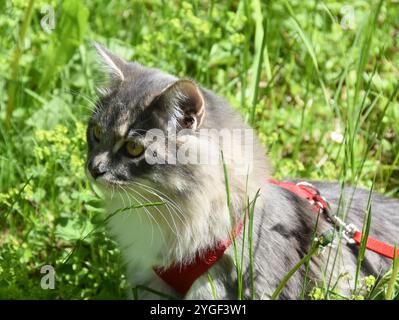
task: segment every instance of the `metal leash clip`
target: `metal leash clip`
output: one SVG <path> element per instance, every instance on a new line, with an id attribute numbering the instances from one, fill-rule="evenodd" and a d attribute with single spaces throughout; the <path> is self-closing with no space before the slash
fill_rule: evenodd
<path id="1" fill-rule="evenodd" d="M 354 239 L 353 238 L 356 231 L 358 231 L 358 228 L 353 224 L 347 224 L 345 227 L 345 228 L 342 233 L 343 238 L 350 244 L 354 244 L 356 243 Z"/>
<path id="2" fill-rule="evenodd" d="M 333 216 L 330 217 L 330 218 L 334 223 L 340 227 L 343 227 L 342 233 L 342 237 L 348 242 L 346 243 L 352 244 L 356 243 L 353 238 L 356 231 L 357 233 L 358 229 L 355 225 L 351 223 L 349 224 L 345 223 L 342 219 L 335 215 Z"/>
<path id="3" fill-rule="evenodd" d="M 342 228 L 342 237 L 346 240 L 348 244 L 352 244 L 356 243 L 353 238 L 355 233 L 359 229 L 353 224 L 348 224 L 336 215 L 329 215 L 329 205 L 327 201 L 320 193 L 318 189 L 311 184 L 307 182 L 299 182 L 295 185 L 302 186 L 313 195 L 313 199 L 307 199 L 311 206 L 316 206 L 319 214 L 324 213 L 326 214 L 326 218 L 332 222 L 336 227 Z M 331 232 L 327 232 L 318 238 L 319 241 L 324 248 L 329 246 L 334 248 L 333 241 L 333 237 Z"/>

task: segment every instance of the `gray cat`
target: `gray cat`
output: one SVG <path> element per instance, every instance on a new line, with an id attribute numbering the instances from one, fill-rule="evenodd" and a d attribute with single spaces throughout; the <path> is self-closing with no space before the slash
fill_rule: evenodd
<path id="1" fill-rule="evenodd" d="M 208 132 L 222 128 L 228 131 L 249 132 L 249 128 L 234 109 L 223 99 L 189 79 L 180 79 L 159 70 L 145 67 L 135 62 L 128 63 L 97 44 L 97 51 L 111 78 L 111 83 L 102 93 L 87 128 L 88 153 L 87 168 L 89 177 L 103 190 L 108 214 L 107 223 L 111 234 L 118 242 L 126 264 L 126 273 L 131 287 L 141 287 L 135 291 L 135 298 L 159 298 L 158 291 L 176 298 L 197 299 L 237 299 L 237 275 L 233 245 L 229 246 L 217 263 L 197 279 L 186 293 L 179 293 L 159 277 L 153 268 L 164 269 L 174 265 L 184 266 L 190 264 L 229 237 L 243 220 L 248 204 L 256 198 L 253 217 L 252 248 L 253 262 L 251 268 L 247 239 L 243 239 L 243 231 L 237 234 L 235 241 L 239 254 L 244 243 L 242 273 L 244 298 L 269 299 L 283 278 L 311 249 L 315 236 L 333 228 L 324 215 L 317 218 L 309 203 L 292 192 L 268 182 L 271 171 L 266 158 L 264 149 L 255 136 L 249 142 L 240 135 L 230 135 L 227 143 L 222 143 Z M 329 246 L 321 253 L 314 256 L 307 269 L 305 265 L 293 274 L 279 294 L 279 299 L 296 299 L 316 285 L 339 282 L 336 288 L 339 292 L 350 293 L 354 286 L 353 280 L 339 279 L 345 272 L 355 275 L 358 247 L 342 242 L 342 246 Z M 372 195 L 372 224 L 370 235 L 392 244 L 399 242 L 399 201 L 378 195 Z M 369 191 L 345 188 L 346 198 L 351 198 L 347 221 L 362 228 Z M 391 260 L 367 250 L 361 269 L 361 275 L 381 275 L 389 269 Z M 313 183 L 330 203 L 330 213 L 336 214 L 341 190 L 337 183 Z M 176 161 L 176 152 L 183 156 L 191 152 L 190 161 Z M 198 161 L 197 154 L 212 157 L 218 161 Z M 164 135 L 164 139 L 148 138 L 150 132 Z M 174 154 L 162 146 L 170 141 Z M 251 276 L 256 284 L 252 291 Z"/>

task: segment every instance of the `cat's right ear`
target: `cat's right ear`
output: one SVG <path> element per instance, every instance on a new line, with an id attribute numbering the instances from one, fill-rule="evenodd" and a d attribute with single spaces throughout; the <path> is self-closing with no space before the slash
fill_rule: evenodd
<path id="1" fill-rule="evenodd" d="M 117 56 L 111 52 L 107 49 L 96 42 L 93 42 L 93 45 L 100 59 L 100 63 L 104 68 L 106 73 L 110 76 L 111 82 L 111 86 L 116 86 L 123 82 L 125 79 L 124 71 L 126 63 L 123 59 Z"/>

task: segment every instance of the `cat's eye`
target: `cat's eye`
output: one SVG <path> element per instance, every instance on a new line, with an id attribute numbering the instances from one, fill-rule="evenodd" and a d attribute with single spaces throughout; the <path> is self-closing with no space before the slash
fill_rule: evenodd
<path id="1" fill-rule="evenodd" d="M 101 137 L 101 129 L 99 125 L 95 125 L 93 128 L 93 134 L 96 140 L 99 141 Z"/>
<path id="2" fill-rule="evenodd" d="M 132 157 L 137 157 L 141 155 L 144 151 L 144 146 L 141 144 L 135 141 L 130 141 L 126 143 L 126 150 L 128 154 Z"/>

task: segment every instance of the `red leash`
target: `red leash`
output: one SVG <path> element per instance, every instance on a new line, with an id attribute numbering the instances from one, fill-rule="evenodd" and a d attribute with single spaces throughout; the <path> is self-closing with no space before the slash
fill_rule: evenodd
<path id="1" fill-rule="evenodd" d="M 371 237 L 368 237 L 366 245 L 366 248 L 374 252 L 391 259 L 394 259 L 395 248 L 394 247 L 383 242 L 375 239 Z M 361 244 L 362 238 L 362 233 L 356 230 L 353 236 L 353 240 L 359 245 Z M 399 256 L 399 249 L 397 249 L 396 252 L 396 256 Z"/>
<path id="2" fill-rule="evenodd" d="M 216 248 L 210 249 L 202 254 L 198 254 L 193 262 L 185 265 L 174 265 L 166 269 L 155 267 L 154 271 L 161 279 L 172 287 L 179 293 L 184 296 L 198 278 L 210 269 L 224 254 L 227 249 L 232 243 L 232 238 L 220 241 Z M 320 213 L 327 212 L 329 206 L 327 201 L 322 197 L 317 189 L 309 183 L 303 182 L 298 183 L 278 181 L 274 179 L 268 179 L 268 182 L 288 190 L 298 196 L 307 200 L 310 204 L 316 213 Z M 362 240 L 362 234 L 354 225 L 346 223 L 336 216 L 328 216 L 336 226 L 343 227 L 344 231 L 342 236 L 350 243 L 355 243 L 360 245 Z M 366 245 L 367 249 L 394 260 L 394 247 L 378 240 L 368 237 Z M 243 226 L 243 220 L 236 229 L 232 237 L 239 235 Z M 399 257 L 399 248 L 395 254 Z"/>

